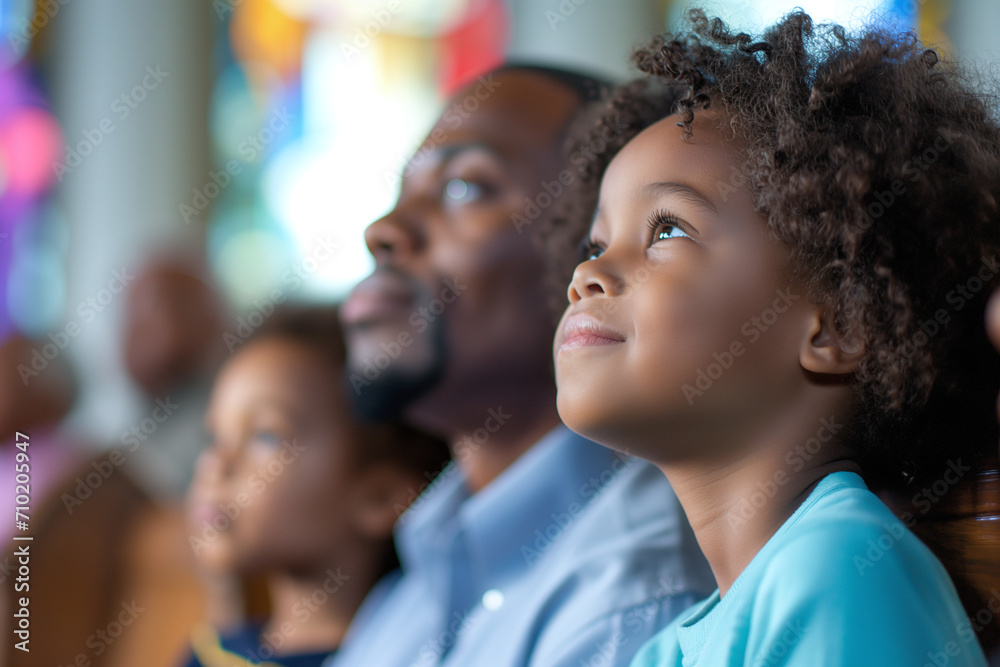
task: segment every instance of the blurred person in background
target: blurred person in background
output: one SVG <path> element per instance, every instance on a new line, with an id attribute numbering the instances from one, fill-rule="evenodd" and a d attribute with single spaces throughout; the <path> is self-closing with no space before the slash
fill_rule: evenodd
<path id="1" fill-rule="evenodd" d="M 62 354 L 42 365 L 34 356 L 49 341 L 12 338 L 4 347 L 5 401 L 10 427 L 30 435 L 33 546 L 31 596 L 33 608 L 31 652 L 11 651 L 12 665 L 76 664 L 80 659 L 94 665 L 176 665 L 177 651 L 201 616 L 191 613 L 204 608 L 204 593 L 184 538 L 186 534 L 181 501 L 196 455 L 204 441 L 201 420 L 211 374 L 226 352 L 222 336 L 225 318 L 222 302 L 193 261 L 172 257 L 156 257 L 129 283 L 124 348 L 125 366 L 149 400 L 128 431 L 111 447 L 95 455 L 55 431 L 75 397 L 75 376 Z"/>
<path id="2" fill-rule="evenodd" d="M 15 640 L 4 641 L 0 663 L 16 667 L 46 667 L 84 663 L 94 666 L 137 664 L 126 640 L 114 641 L 124 625 L 147 628 L 136 631 L 134 639 L 170 634 L 170 625 L 164 622 L 173 601 L 179 598 L 189 607 L 199 599 L 194 577 L 178 575 L 170 555 L 184 556 L 180 549 L 159 550 L 164 545 L 149 543 L 150 529 L 160 522 L 152 502 L 128 474 L 118 470 L 126 455 L 120 449 L 93 457 L 60 426 L 76 399 L 77 383 L 75 373 L 64 355 L 54 356 L 43 369 L 35 356 L 48 341 L 12 336 L 0 346 L 0 421 L 3 431 L 2 468 L 4 496 L 0 501 L 8 510 L 0 577 L 4 596 L 16 595 L 12 582 L 21 564 L 16 549 L 29 544 L 30 576 L 20 590 L 30 596 L 30 652 L 17 650 Z M 16 433 L 26 434 L 30 499 L 26 512 L 31 542 L 13 542 L 6 527 L 14 528 L 15 476 L 15 441 L 25 440 Z M 9 597 L 3 600 L 5 637 L 15 638 L 16 621 Z M 144 641 L 142 664 L 156 665 L 156 641 Z M 136 583 L 152 572 L 167 585 L 158 590 L 143 588 Z"/>
<path id="3" fill-rule="evenodd" d="M 188 667 L 222 667 L 263 663 L 288 667 L 318 666 L 338 646 L 357 608 L 376 581 L 399 564 L 392 542 L 392 526 L 410 501 L 447 462 L 448 450 L 444 442 L 399 424 L 359 424 L 341 382 L 346 353 L 334 308 L 286 306 L 277 311 L 233 353 L 216 378 L 205 420 L 212 444 L 201 454 L 188 500 L 189 530 L 188 543 L 211 578 L 265 576 L 271 603 L 271 613 L 264 618 L 230 619 L 227 627 L 201 628 L 194 636 Z M 232 600 L 215 600 L 213 604 L 232 607 Z"/>
<path id="4" fill-rule="evenodd" d="M 141 391 L 144 401 L 140 417 L 154 416 L 154 427 L 142 423 L 122 435 L 122 444 L 137 448 L 142 454 L 135 459 L 134 473 L 158 500 L 175 503 L 180 501 L 190 481 L 195 461 L 204 441 L 202 418 L 214 373 L 228 353 L 224 338 L 229 318 L 225 301 L 206 275 L 205 267 L 189 253 L 176 252 L 148 259 L 128 287 L 125 310 L 123 359 L 129 376 Z"/>

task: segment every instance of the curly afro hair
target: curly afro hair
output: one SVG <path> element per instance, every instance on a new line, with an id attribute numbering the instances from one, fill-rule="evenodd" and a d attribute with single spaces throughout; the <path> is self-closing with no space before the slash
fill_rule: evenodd
<path id="1" fill-rule="evenodd" d="M 618 130 L 579 170 L 572 199 L 546 230 L 547 242 L 563 247 L 584 237 L 595 206 L 601 175 L 618 150 L 643 129 L 672 114 L 689 138 L 696 109 L 722 109 L 727 131 L 740 139 L 742 171 L 735 187 L 748 187 L 772 234 L 789 249 L 798 278 L 808 286 L 811 301 L 832 308 L 837 328 L 848 339 L 864 342 L 866 352 L 852 380 L 858 408 L 849 440 L 875 486 L 895 486 L 904 476 L 933 477 L 948 458 L 997 455 L 995 402 L 1000 383 L 1000 364 L 984 333 L 985 302 L 1000 278 L 1000 130 L 993 98 L 957 67 L 923 46 L 914 34 L 873 27 L 854 34 L 837 25 L 817 25 L 801 10 L 790 14 L 755 39 L 696 9 L 687 11 L 687 31 L 656 38 L 632 57 L 646 77 L 618 88 L 577 129 L 572 148 L 591 146 L 612 127 Z M 560 284 L 567 284 L 568 266 L 558 267 Z"/>

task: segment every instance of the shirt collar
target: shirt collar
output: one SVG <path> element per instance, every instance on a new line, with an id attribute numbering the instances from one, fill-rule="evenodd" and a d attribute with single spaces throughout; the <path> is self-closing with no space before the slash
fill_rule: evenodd
<path id="1" fill-rule="evenodd" d="M 456 463 L 451 464 L 414 503 L 397 526 L 396 537 L 404 570 L 425 572 L 433 588 L 450 582 L 456 556 L 468 558 L 466 570 L 475 589 L 480 591 L 497 586 L 531 565 L 536 560 L 525 554 L 536 554 L 557 537 L 611 476 L 601 474 L 610 469 L 616 455 L 612 451 L 574 434 L 560 425 L 544 437 L 487 486 L 474 495 L 469 495 L 464 474 Z"/>

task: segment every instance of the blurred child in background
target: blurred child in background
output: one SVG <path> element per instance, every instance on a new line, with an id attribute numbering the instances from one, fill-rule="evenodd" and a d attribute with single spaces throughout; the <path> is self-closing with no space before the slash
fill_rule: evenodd
<path id="1" fill-rule="evenodd" d="M 317 307 L 280 309 L 237 350 L 217 376 L 205 420 L 212 441 L 200 458 L 189 494 L 190 545 L 209 575 L 265 576 L 272 610 L 266 618 L 245 620 L 232 627 L 201 630 L 194 635 L 189 666 L 219 667 L 240 664 L 264 664 L 297 667 L 317 666 L 337 648 L 354 614 L 373 585 L 397 564 L 391 530 L 400 513 L 447 461 L 447 447 L 438 440 L 403 426 L 360 424 L 352 413 L 342 380 L 345 351 L 335 309 Z"/>

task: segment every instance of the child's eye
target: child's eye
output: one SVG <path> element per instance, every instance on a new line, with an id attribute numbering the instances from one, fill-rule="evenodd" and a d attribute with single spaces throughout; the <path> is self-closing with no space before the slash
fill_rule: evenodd
<path id="1" fill-rule="evenodd" d="M 274 430 L 270 429 L 258 429 L 252 433 L 252 440 L 269 447 L 278 447 L 282 442 L 282 438 L 281 434 Z"/>
<path id="2" fill-rule="evenodd" d="M 459 178 L 452 178 L 445 185 L 443 193 L 446 201 L 458 203 L 469 203 L 479 201 L 486 194 L 485 188 L 481 185 L 471 181 Z"/>
<path id="3" fill-rule="evenodd" d="M 651 243 L 655 243 L 661 241 L 673 238 L 681 238 L 690 236 L 679 226 L 679 221 L 677 217 L 660 209 L 649 216 L 648 222 L 648 226 L 652 234 Z"/>
<path id="4" fill-rule="evenodd" d="M 596 259 L 604 252 L 604 249 L 594 242 L 589 239 L 586 239 L 581 242 L 579 252 L 580 261 L 588 261 Z"/>

